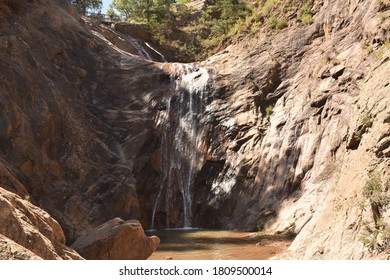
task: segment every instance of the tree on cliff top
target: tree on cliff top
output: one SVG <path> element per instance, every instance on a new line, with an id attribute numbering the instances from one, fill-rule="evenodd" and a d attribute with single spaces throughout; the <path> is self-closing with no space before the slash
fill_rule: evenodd
<path id="1" fill-rule="evenodd" d="M 237 22 L 237 21 L 246 17 L 251 14 L 251 10 L 247 6 L 245 1 L 237 0 L 208 0 L 207 3 L 207 8 L 203 15 L 204 21 L 208 21 L 213 36 L 227 35 Z"/>
<path id="2" fill-rule="evenodd" d="M 121 13 L 122 16 L 130 20 L 137 22 L 144 22 L 148 24 L 154 21 L 159 21 L 164 20 L 167 14 L 172 3 L 172 0 L 113 0 L 111 7 L 112 7 Z"/>
<path id="3" fill-rule="evenodd" d="M 89 11 L 92 11 L 96 13 L 100 12 L 102 7 L 102 0 L 71 0 L 71 2 L 76 8 L 80 14 L 87 15 L 85 14 Z"/>

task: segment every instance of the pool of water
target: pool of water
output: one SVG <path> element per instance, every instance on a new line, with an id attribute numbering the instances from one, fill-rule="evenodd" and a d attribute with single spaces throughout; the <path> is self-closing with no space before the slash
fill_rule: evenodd
<path id="1" fill-rule="evenodd" d="M 291 242 L 282 238 L 274 238 L 270 237 L 264 238 L 260 238 L 254 233 L 231 231 L 223 231 L 191 229 L 181 230 L 183 229 L 171 229 L 167 230 L 147 231 L 147 236 L 154 235 L 159 237 L 161 241 L 157 249 L 148 259 L 151 260 L 164 260 L 168 259 L 181 260 L 255 260 L 268 259 L 286 250 Z"/>

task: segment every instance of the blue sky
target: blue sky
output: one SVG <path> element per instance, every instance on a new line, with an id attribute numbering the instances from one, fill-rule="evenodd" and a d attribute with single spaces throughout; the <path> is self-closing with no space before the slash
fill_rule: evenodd
<path id="1" fill-rule="evenodd" d="M 102 12 L 103 14 L 106 13 L 107 10 L 112 1 L 113 0 L 102 0 L 103 4 Z"/>

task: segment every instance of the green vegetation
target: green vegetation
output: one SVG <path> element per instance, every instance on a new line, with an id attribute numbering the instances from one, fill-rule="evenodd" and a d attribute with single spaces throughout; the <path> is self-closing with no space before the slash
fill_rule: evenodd
<path id="1" fill-rule="evenodd" d="M 390 19 L 390 11 L 386 11 L 386 12 L 381 13 L 379 16 L 381 23 L 385 22 L 389 17 Z"/>
<path id="2" fill-rule="evenodd" d="M 272 115 L 273 111 L 273 107 L 274 106 L 270 105 L 265 108 L 266 116 L 267 120 L 269 120 L 271 115 Z"/>
<path id="3" fill-rule="evenodd" d="M 363 136 L 368 130 L 368 129 L 372 127 L 374 120 L 373 116 L 368 113 L 364 113 L 360 115 L 359 120 L 360 123 L 357 130 L 354 131 L 353 137 L 356 141 L 360 142 Z"/>
<path id="4" fill-rule="evenodd" d="M 115 10 L 119 11 L 122 17 L 126 18 L 128 21 L 140 23 L 145 23 L 151 25 L 158 23 L 156 22 L 161 23 L 166 21 L 170 14 L 170 8 L 172 4 L 170 0 L 113 0 L 110 6 L 110 11 Z"/>
<path id="5" fill-rule="evenodd" d="M 210 6 L 207 10 L 203 15 L 206 19 L 210 19 L 211 29 L 211 35 L 218 36 L 231 33 L 231 29 L 235 27 L 236 23 L 248 16 L 250 12 L 246 7 L 244 3 L 240 1 L 236 0 L 219 0 L 221 1 L 216 1 L 214 5 Z M 213 18 L 212 15 L 219 15 L 215 18 Z"/>
<path id="6" fill-rule="evenodd" d="M 360 240 L 363 244 L 364 246 L 368 248 L 369 251 L 384 252 L 384 251 L 389 252 L 390 250 L 390 226 L 382 220 L 378 220 L 378 224 L 375 228 L 371 228 L 368 224 L 366 225 L 365 229 L 367 233 L 364 234 L 360 236 Z"/>
<path id="7" fill-rule="evenodd" d="M 278 1 L 279 0 L 267 0 L 261 8 L 261 15 L 265 17 L 269 15 L 271 10 Z M 261 6 L 261 3 L 260 4 Z"/>
<path id="8" fill-rule="evenodd" d="M 111 4 L 109 9 L 109 13 L 113 13 L 115 10 L 119 11 L 120 15 L 128 21 L 134 23 L 145 24 L 151 33 L 162 43 L 166 34 L 170 32 L 172 27 L 173 13 L 171 9 L 172 1 L 168 0 L 113 0 Z"/>
<path id="9" fill-rule="evenodd" d="M 297 235 L 297 233 L 295 233 L 294 228 L 295 226 L 289 228 L 285 231 L 282 233 L 278 233 L 276 234 L 266 230 L 263 225 L 259 223 L 257 227 L 258 227 L 258 231 L 256 235 L 256 237 L 260 240 L 264 239 L 271 238 L 276 235 L 283 237 L 288 240 L 293 240 Z"/>
<path id="10" fill-rule="evenodd" d="M 206 0 L 203 8 L 198 10 L 184 5 L 193 1 L 187 0 L 180 0 L 175 3 L 169 0 L 113 0 L 108 14 L 112 14 L 116 11 L 129 22 L 145 24 L 159 43 L 178 51 L 179 54 L 185 56 L 187 60 L 195 60 L 204 59 L 227 45 L 233 38 L 237 38 L 241 34 L 250 34 L 255 35 L 260 31 L 269 32 L 279 31 L 296 22 L 296 18 L 306 24 L 311 24 L 313 16 L 312 12 L 313 0 L 296 1 L 276 0 L 251 1 L 247 0 Z"/>
<path id="11" fill-rule="evenodd" d="M 253 35 L 254 35 L 259 32 L 261 28 L 261 24 L 259 22 L 255 22 L 254 25 L 253 23 L 250 29 L 250 33 Z"/>
<path id="12" fill-rule="evenodd" d="M 286 233 L 286 237 L 291 240 L 292 240 L 296 237 L 297 233 L 296 234 L 292 228 L 290 228 Z"/>
<path id="13" fill-rule="evenodd" d="M 301 16 L 300 17 L 301 21 L 306 24 L 311 24 L 313 21 L 312 15 L 313 17 L 313 15 L 311 11 L 312 10 L 313 0 L 306 0 L 305 4 L 302 7 L 300 11 Z"/>
<path id="14" fill-rule="evenodd" d="M 371 251 L 376 251 L 380 252 L 385 251 L 390 251 L 390 226 L 384 221 L 382 217 L 382 213 L 390 204 L 390 196 L 387 192 L 387 188 L 383 185 L 380 174 L 375 172 L 370 173 L 367 181 L 363 190 L 363 194 L 369 201 L 371 208 L 375 227 L 370 227 L 368 222 L 365 223 L 365 227 L 366 233 L 361 236 L 360 241 Z"/>
<path id="15" fill-rule="evenodd" d="M 287 21 L 283 18 L 279 19 L 274 16 L 272 16 L 268 18 L 267 22 L 267 26 L 272 29 L 279 30 L 283 29 L 288 26 Z"/>
<path id="16" fill-rule="evenodd" d="M 374 120 L 374 119 L 370 114 L 366 113 L 360 116 L 361 123 L 365 129 L 370 128 L 372 127 Z"/>
<path id="17" fill-rule="evenodd" d="M 209 54 L 216 48 L 223 44 L 227 39 L 242 32 L 245 20 L 252 12 L 249 6 L 244 1 L 234 0 L 223 0 L 219 1 L 207 1 L 210 3 L 202 13 L 197 23 L 196 24 L 202 32 L 199 38 L 199 46 L 208 50 Z"/>
<path id="18" fill-rule="evenodd" d="M 263 226 L 263 225 L 258 224 L 257 228 L 258 227 L 257 237 L 262 237 L 267 236 L 269 235 L 269 231 L 268 233 L 267 231 Z"/>
<path id="19" fill-rule="evenodd" d="M 194 1 L 192 0 L 177 0 L 179 1 L 175 1 L 179 4 L 186 4 Z"/>
<path id="20" fill-rule="evenodd" d="M 313 22 L 312 15 L 310 14 L 305 14 L 301 16 L 301 19 L 303 23 L 307 24 L 307 25 L 312 23 Z"/>
<path id="21" fill-rule="evenodd" d="M 382 59 L 384 55 L 390 48 L 390 41 L 386 41 L 378 50 L 374 52 L 375 55 L 378 59 Z"/>
<path id="22" fill-rule="evenodd" d="M 100 13 L 102 6 L 102 1 L 100 0 L 71 0 L 71 2 L 75 7 L 77 9 L 79 13 L 85 15 L 88 11 L 96 13 Z"/>
<path id="23" fill-rule="evenodd" d="M 370 173 L 367 181 L 363 191 L 364 196 L 369 199 L 373 213 L 373 217 L 375 222 L 379 221 L 381 217 L 380 211 L 384 207 L 390 205 L 390 197 L 385 189 L 382 185 L 382 182 L 379 173 Z"/>

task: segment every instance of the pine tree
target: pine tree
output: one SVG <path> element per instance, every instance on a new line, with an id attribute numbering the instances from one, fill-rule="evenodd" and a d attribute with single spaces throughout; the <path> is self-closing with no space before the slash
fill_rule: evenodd
<path id="1" fill-rule="evenodd" d="M 249 14 L 249 10 L 246 7 L 245 2 L 238 0 L 217 0 L 219 1 L 212 0 L 207 1 L 208 8 L 203 17 L 209 20 L 213 18 L 212 26 L 211 28 L 214 35 L 227 34 L 229 31 L 239 19 L 244 18 Z"/>
<path id="2" fill-rule="evenodd" d="M 153 23 L 160 22 L 165 20 L 172 2 L 171 0 L 113 0 L 111 6 L 115 9 L 120 12 L 122 16 L 128 19 L 138 22 L 144 22 L 149 25 Z"/>
<path id="3" fill-rule="evenodd" d="M 138 19 L 140 16 L 140 0 L 113 0 L 113 1 L 110 6 L 111 7 L 120 12 L 121 16 L 127 19 L 131 18 L 134 19 Z"/>
<path id="4" fill-rule="evenodd" d="M 71 2 L 76 8 L 80 14 L 86 15 L 88 11 L 92 11 L 96 13 L 98 13 L 101 11 L 102 5 L 102 1 L 100 0 L 71 0 Z"/>

